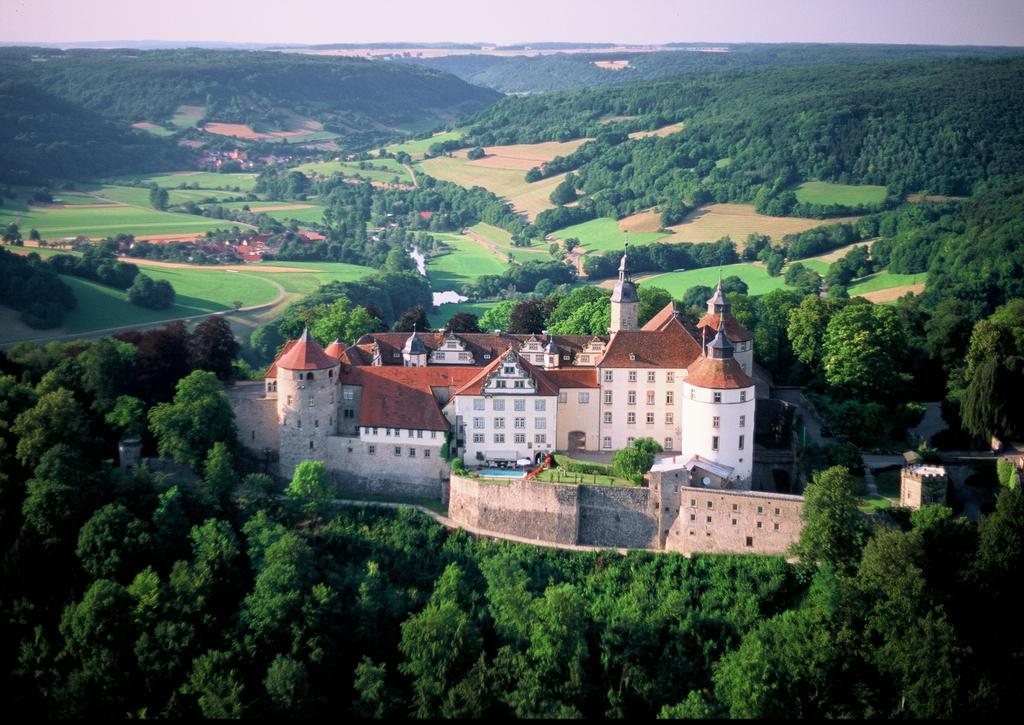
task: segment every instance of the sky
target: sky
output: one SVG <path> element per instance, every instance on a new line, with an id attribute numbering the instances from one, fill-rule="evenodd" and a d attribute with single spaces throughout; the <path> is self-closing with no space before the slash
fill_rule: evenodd
<path id="1" fill-rule="evenodd" d="M 548 41 L 578 41 L 653 44 L 672 42 L 822 42 L 1024 46 L 1024 0 L 507 0 L 293 0 L 270 2 L 255 0 L 0 0 L 0 42 L 63 42 L 115 40 L 220 41 L 239 43 L 352 43 L 389 41 L 518 43 Z"/>

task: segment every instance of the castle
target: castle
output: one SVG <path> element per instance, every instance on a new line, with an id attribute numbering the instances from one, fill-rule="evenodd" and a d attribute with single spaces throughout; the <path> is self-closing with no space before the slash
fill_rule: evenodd
<path id="1" fill-rule="evenodd" d="M 467 467 L 536 463 L 555 451 L 605 458 L 639 438 L 653 438 L 664 448 L 664 470 L 686 470 L 684 484 L 739 493 L 752 488 L 756 398 L 767 397 L 766 376 L 753 363 L 752 335 L 735 319 L 720 283 L 707 303 L 707 313 L 695 326 L 671 302 L 639 328 L 639 298 L 626 251 L 611 298 L 611 323 L 608 335 L 573 335 L 429 332 L 367 334 L 347 348 L 336 340 L 324 350 L 307 332 L 286 344 L 260 383 L 238 385 L 229 392 L 243 445 L 277 460 L 277 474 L 289 478 L 298 462 L 309 459 L 323 460 L 341 488 L 355 491 L 448 499 L 450 472 L 446 456 L 459 456 Z"/>

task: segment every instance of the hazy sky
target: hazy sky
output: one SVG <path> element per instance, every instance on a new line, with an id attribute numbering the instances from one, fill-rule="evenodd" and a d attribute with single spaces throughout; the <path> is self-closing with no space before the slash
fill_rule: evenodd
<path id="1" fill-rule="evenodd" d="M 845 42 L 1000 45 L 1024 46 L 1024 0 L 356 0 L 294 0 L 272 2 L 227 0 L 0 0 L 0 42 L 63 42 L 97 40 L 173 40 L 312 43 L 390 41 L 484 41 L 502 43 L 552 40 L 639 43 L 660 43 L 678 41 L 765 42 Z"/>

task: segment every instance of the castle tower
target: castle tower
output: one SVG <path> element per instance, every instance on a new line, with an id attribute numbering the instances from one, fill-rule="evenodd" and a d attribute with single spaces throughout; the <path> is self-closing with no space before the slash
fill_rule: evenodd
<path id="1" fill-rule="evenodd" d="M 424 343 L 418 337 L 417 333 L 414 331 L 407 339 L 402 349 L 403 365 L 407 367 L 421 367 L 427 365 L 428 351 Z"/>
<path id="2" fill-rule="evenodd" d="M 638 329 L 638 307 L 639 303 L 637 289 L 631 278 L 631 269 L 628 254 L 628 242 L 619 266 L 618 281 L 615 286 L 611 298 L 611 309 L 610 332 L 614 333 L 620 330 L 633 330 Z"/>
<path id="3" fill-rule="evenodd" d="M 290 477 L 298 463 L 304 460 L 323 460 L 326 455 L 327 437 L 334 433 L 337 424 L 336 415 L 340 360 L 327 355 L 306 329 L 298 340 L 277 362 L 277 406 L 280 447 L 280 471 L 283 476 Z"/>
<path id="4" fill-rule="evenodd" d="M 724 321 L 719 320 L 718 332 L 705 349 L 705 355 L 690 366 L 682 385 L 681 413 L 683 426 L 681 451 L 684 459 L 693 459 L 694 485 L 746 489 L 751 487 L 753 464 L 755 397 L 754 382 L 735 358 L 733 344 L 723 332 Z"/>
<path id="5" fill-rule="evenodd" d="M 731 304 L 723 290 L 720 278 L 712 297 L 707 300 L 707 312 L 697 324 L 697 328 L 709 337 L 713 337 L 718 333 L 724 330 L 726 336 L 733 346 L 733 356 L 747 375 L 752 375 L 753 365 L 753 335 L 742 326 L 731 313 Z"/>

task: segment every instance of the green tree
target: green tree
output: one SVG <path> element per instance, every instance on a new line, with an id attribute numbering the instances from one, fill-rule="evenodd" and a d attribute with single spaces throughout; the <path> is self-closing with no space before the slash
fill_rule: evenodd
<path id="1" fill-rule="evenodd" d="M 290 717 L 299 716 L 304 712 L 309 695 L 308 677 L 305 665 L 301 662 L 285 655 L 278 654 L 268 668 L 264 683 L 266 691 L 274 707 L 277 711 Z"/>
<path id="2" fill-rule="evenodd" d="M 417 272 L 417 267 L 416 262 L 402 249 L 396 247 L 389 252 L 386 258 L 383 268 L 385 272 Z"/>
<path id="3" fill-rule="evenodd" d="M 899 319 L 892 307 L 855 302 L 841 308 L 829 321 L 822 346 L 824 371 L 827 382 L 847 394 L 863 400 L 884 400 L 891 397 L 899 397 L 903 387 L 908 383 L 908 376 L 901 372 L 901 365 L 906 353 L 906 339 Z"/>
<path id="4" fill-rule="evenodd" d="M 652 467 L 657 453 L 662 452 L 662 448 L 657 442 L 650 438 L 641 438 L 634 441 L 630 447 L 617 451 L 613 457 L 613 469 L 617 475 L 628 479 L 637 485 L 642 485 L 645 475 Z"/>
<path id="5" fill-rule="evenodd" d="M 495 305 L 489 308 L 480 319 L 480 329 L 484 332 L 490 333 L 496 330 L 509 331 L 509 317 L 513 308 L 517 303 L 513 300 L 506 300 Z"/>
<path id="6" fill-rule="evenodd" d="M 169 194 L 167 190 L 155 184 L 150 186 L 149 195 L 149 199 L 151 206 L 155 209 L 162 211 L 167 208 L 169 201 Z"/>
<path id="7" fill-rule="evenodd" d="M 549 196 L 551 202 L 556 205 L 564 205 L 576 201 L 578 198 L 575 185 L 575 176 L 571 173 L 566 175 L 565 179 L 556 186 Z"/>
<path id="8" fill-rule="evenodd" d="M 230 509 L 232 495 L 238 484 L 238 477 L 234 469 L 232 457 L 227 445 L 223 441 L 218 441 L 213 444 L 208 453 L 204 465 L 204 474 L 201 486 L 201 490 L 208 503 L 222 511 Z"/>
<path id="9" fill-rule="evenodd" d="M 324 462 L 307 460 L 299 463 L 294 470 L 293 476 L 285 492 L 287 496 L 298 503 L 307 515 L 322 515 L 329 510 L 334 493 L 334 488 Z"/>
<path id="10" fill-rule="evenodd" d="M 828 565 L 841 572 L 850 572 L 856 567 L 866 534 L 858 509 L 853 489 L 853 480 L 848 470 L 842 466 L 834 466 L 814 474 L 804 493 L 804 504 L 801 514 L 804 524 L 798 541 L 794 543 L 791 551 L 800 558 L 802 566 Z"/>
<path id="11" fill-rule="evenodd" d="M 672 301 L 671 294 L 666 290 L 662 288 L 645 284 L 638 287 L 638 293 L 639 302 L 638 307 L 638 324 L 641 326 L 645 325 L 651 318 Z"/>
<path id="12" fill-rule="evenodd" d="M 45 451 L 55 445 L 64 443 L 77 448 L 90 439 L 88 422 L 83 410 L 70 391 L 60 388 L 41 396 L 33 407 L 20 414 L 15 420 L 11 430 L 19 438 L 16 449 L 16 457 L 26 468 L 33 468 L 38 462 Z"/>
<path id="13" fill-rule="evenodd" d="M 157 443 L 158 452 L 162 456 L 195 466 L 205 459 L 210 448 L 218 441 L 233 443 L 237 436 L 232 409 L 215 374 L 207 371 L 195 371 L 178 382 L 173 402 L 159 404 L 149 411 L 149 424 Z"/>
<path id="14" fill-rule="evenodd" d="M 134 437 L 141 436 L 145 429 L 146 413 L 145 403 L 137 398 L 125 394 L 117 397 L 112 408 L 105 416 L 105 421 L 122 435 L 126 437 Z"/>
<path id="15" fill-rule="evenodd" d="M 123 505 L 111 503 L 99 508 L 81 529 L 78 538 L 76 553 L 85 571 L 94 579 L 122 580 L 129 574 L 134 574 L 134 570 L 143 559 L 151 543 L 151 537 L 144 522 L 129 512 Z"/>
<path id="16" fill-rule="evenodd" d="M 233 372 L 233 363 L 238 354 L 240 347 L 226 319 L 218 314 L 205 319 L 197 325 L 189 337 L 188 342 L 190 365 L 195 369 L 207 370 L 214 373 L 222 381 L 231 380 Z"/>
<path id="17" fill-rule="evenodd" d="M 226 651 L 210 650 L 194 660 L 189 679 L 182 689 L 185 693 L 195 697 L 204 718 L 223 719 L 239 719 L 245 715 L 245 689 L 242 677 L 233 664 L 231 655 Z"/>

